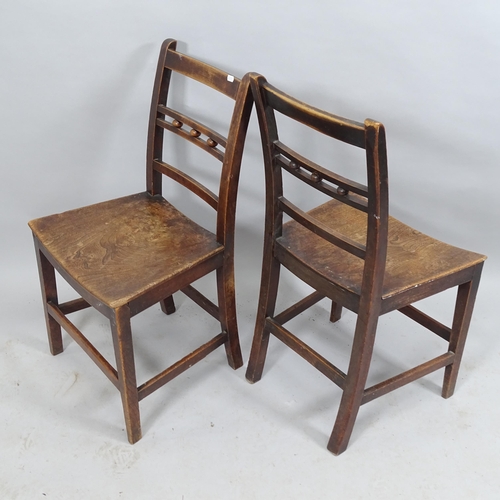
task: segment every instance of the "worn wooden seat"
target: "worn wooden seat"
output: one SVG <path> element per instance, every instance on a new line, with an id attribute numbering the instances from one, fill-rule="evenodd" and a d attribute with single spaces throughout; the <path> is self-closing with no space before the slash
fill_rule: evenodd
<path id="1" fill-rule="evenodd" d="M 246 377 L 253 383 L 262 377 L 269 337 L 271 333 L 316 367 L 343 390 L 339 411 L 328 445 L 330 451 L 338 455 L 346 449 L 359 408 L 363 404 L 434 371 L 446 366 L 442 394 L 446 398 L 453 394 L 485 256 L 448 245 L 419 232 L 388 215 L 388 187 L 385 130 L 380 123 L 370 120 L 360 123 L 338 117 L 307 105 L 283 93 L 268 83 L 262 76 L 253 74 L 251 80 L 261 130 L 266 176 L 266 225 L 261 289 L 254 338 Z M 398 310 L 444 339 L 446 344 L 443 354 L 371 387 L 365 387 L 372 354 L 379 315 Z M 331 363 L 282 325 L 325 297 L 332 299 L 331 321 L 339 321 L 343 307 L 358 313 L 349 365 L 347 374 Z M 282 142 L 278 133 L 278 117 L 283 115 L 332 138 L 366 150 L 366 185 L 350 180 L 309 160 Z M 316 290 L 312 294 L 278 314 L 274 314 L 281 266 L 285 267 Z M 452 287 L 459 287 L 452 327 L 442 324 L 413 306 L 415 302 Z M 306 212 L 284 196 L 283 177 L 287 175 L 304 182 L 303 189 L 310 187 L 327 195 L 332 199 Z M 283 214 L 287 214 L 292 219 L 283 224 Z"/>
<path id="2" fill-rule="evenodd" d="M 225 345 L 229 365 L 235 369 L 242 365 L 236 318 L 234 282 L 234 230 L 237 187 L 244 141 L 252 104 L 248 77 L 242 80 L 175 50 L 176 42 L 170 39 L 163 43 L 160 53 L 151 107 L 147 152 L 147 191 L 30 221 L 35 241 L 51 352 L 55 355 L 63 351 L 61 326 L 75 339 L 121 392 L 128 437 L 131 444 L 141 438 L 139 401 L 203 358 L 219 346 Z M 181 290 L 221 323 L 221 331 L 204 345 L 137 388 L 130 318 L 158 302 L 166 314 L 176 312 L 172 294 Z M 201 83 L 233 100 L 233 111 L 227 138 L 195 119 L 173 108 L 167 100 L 172 71 Z M 221 162 L 219 193 L 215 194 L 189 174 L 163 160 L 164 131 L 170 132 L 196 146 Z M 110 319 L 116 362 L 116 368 L 100 353 L 67 317 L 70 313 L 91 306 Z M 216 226 L 214 231 L 207 230 L 183 214 L 162 196 L 162 182 L 164 176 L 176 181 L 199 197 L 216 211 Z M 193 287 L 190 283 L 216 270 L 218 305 L 212 302 Z M 60 304 L 58 300 L 54 268 L 82 298 Z"/>
<path id="3" fill-rule="evenodd" d="M 83 289 L 82 294 L 89 293 L 109 309 L 126 305 L 133 310 L 140 310 L 142 295 L 159 287 L 163 289 L 174 279 L 185 279 L 184 275 L 196 268 L 196 274 L 204 275 L 207 268 L 214 270 L 221 265 L 224 246 L 217 242 L 216 235 L 204 229 L 183 214 L 159 195 L 153 196 L 145 192 L 38 219 L 30 224 L 37 237 L 72 282 Z"/>
<path id="4" fill-rule="evenodd" d="M 406 302 L 405 294 L 410 293 L 413 301 L 416 293 L 414 289 L 431 285 L 434 291 L 440 281 L 446 281 L 449 277 L 483 261 L 485 256 L 452 246 L 430 237 L 404 224 L 389 215 L 388 225 L 387 254 L 381 294 L 383 313 L 395 309 L 398 304 Z M 288 255 L 302 262 L 326 281 L 339 286 L 350 294 L 353 305 L 350 309 L 359 308 L 359 297 L 361 293 L 364 267 L 364 260 L 350 254 L 315 234 L 296 221 L 293 220 L 283 225 L 283 235 L 276 239 L 276 253 L 286 260 Z M 363 246 L 366 241 L 367 219 L 366 214 L 336 200 L 332 200 L 308 212 L 308 215 L 328 227 L 343 234 Z M 427 294 L 425 290 L 421 293 Z"/>

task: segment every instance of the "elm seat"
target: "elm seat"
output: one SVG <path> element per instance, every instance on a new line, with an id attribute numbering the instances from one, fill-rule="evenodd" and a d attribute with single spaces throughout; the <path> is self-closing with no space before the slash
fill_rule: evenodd
<path id="1" fill-rule="evenodd" d="M 215 234 L 203 228 L 187 217 L 160 196 L 153 196 L 145 192 L 33 220 L 29 224 L 36 237 L 68 277 L 109 308 L 115 308 L 131 303 L 149 291 L 162 286 L 170 280 L 180 277 L 203 263 L 210 262 L 214 270 L 219 266 L 224 248 L 217 240 Z"/>
<path id="2" fill-rule="evenodd" d="M 388 222 L 387 256 L 382 291 L 382 311 L 391 310 L 391 303 L 401 300 L 401 296 L 417 287 L 433 285 L 437 282 L 484 261 L 485 256 L 452 246 L 426 235 L 390 216 Z M 291 220 L 283 225 L 283 235 L 275 240 L 277 248 L 282 247 L 284 251 L 305 262 L 312 269 L 326 280 L 336 284 L 358 297 L 361 291 L 364 261 L 331 244 L 324 239 L 308 230 L 298 222 Z M 367 218 L 364 213 L 336 200 L 331 200 L 307 212 L 314 219 L 362 244 L 366 241 Z"/>
<path id="3" fill-rule="evenodd" d="M 129 442 L 134 443 L 142 437 L 138 402 L 223 345 L 230 366 L 235 369 L 243 365 L 237 326 L 234 281 L 234 240 L 237 188 L 244 142 L 253 103 L 248 76 L 241 79 L 176 50 L 176 41 L 168 38 L 161 47 L 152 96 L 146 152 L 146 191 L 140 193 L 34 220 L 29 223 L 33 233 L 41 283 L 44 309 L 51 352 L 55 355 L 63 351 L 62 327 L 74 338 L 120 392 Z M 158 302 L 165 314 L 175 313 L 175 305 L 172 294 L 180 290 L 220 323 L 220 331 L 207 342 L 138 387 L 130 318 Z M 69 319 L 68 314 L 92 306 L 109 319 L 116 362 L 114 367 Z M 213 232 L 203 228 L 178 210 L 162 196 L 164 179 L 182 186 L 205 202 L 216 213 Z M 215 165 L 216 173 L 207 177 L 220 179 L 215 192 L 199 181 L 186 164 L 175 166 L 167 162 L 178 159 L 179 145 L 206 154 L 197 166 L 208 171 Z M 204 106 L 209 92 L 226 100 L 231 117 L 225 124 L 228 129 L 227 138 L 206 124 L 208 113 Z M 215 271 L 218 304 L 211 301 L 191 285 L 195 280 Z M 55 271 L 59 273 L 81 297 L 59 304 Z M 185 81 L 197 81 L 197 106 L 191 105 L 185 91 L 194 87 Z M 225 118 L 222 104 L 212 121 L 220 126 Z M 171 87 L 172 74 L 184 83 L 184 87 Z M 176 143 L 163 144 L 167 133 Z"/>
<path id="4" fill-rule="evenodd" d="M 272 86 L 261 75 L 251 74 L 251 83 L 261 133 L 266 181 L 266 209 L 264 249 L 260 295 L 253 341 L 246 376 L 249 381 L 256 382 L 262 377 L 269 340 L 271 334 L 291 348 L 341 388 L 343 392 L 336 421 L 327 448 L 338 455 L 346 449 L 361 405 L 441 368 L 445 368 L 442 396 L 448 398 L 453 394 L 485 256 L 448 245 L 415 230 L 388 215 L 388 182 L 385 131 L 381 123 L 368 119 L 361 123 L 336 116 L 303 103 Z M 379 316 L 396 309 L 445 340 L 446 348 L 443 354 L 370 387 L 365 387 L 372 356 Z M 283 325 L 325 297 L 332 300 L 330 321 L 339 321 L 344 307 L 356 313 L 357 318 L 347 374 L 327 360 Z M 306 134 L 296 132 L 299 126 L 306 127 L 313 137 L 307 142 L 314 145 L 315 133 L 321 133 L 334 140 L 365 150 L 366 185 L 332 171 L 297 152 L 279 133 L 281 120 L 290 119 L 297 125 L 292 140 L 304 145 Z M 458 287 L 452 327 L 440 323 L 411 304 L 452 287 Z M 314 289 L 313 293 L 279 313 L 275 312 L 281 265 Z M 313 203 L 318 191 L 331 199 L 306 212 L 291 201 L 285 177 L 300 181 L 299 197 Z M 292 218 L 283 224 L 284 214 Z"/>

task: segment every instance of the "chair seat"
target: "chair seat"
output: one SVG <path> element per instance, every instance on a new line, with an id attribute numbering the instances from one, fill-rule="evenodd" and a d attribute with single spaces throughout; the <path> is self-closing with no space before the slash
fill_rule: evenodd
<path id="1" fill-rule="evenodd" d="M 29 224 L 35 235 L 50 254 L 70 276 L 92 295 L 109 307 L 115 308 L 125 304 L 167 281 L 222 253 L 224 247 L 218 243 L 214 234 L 201 227 L 180 212 L 160 196 L 152 196 L 145 192 L 33 220 Z"/>
<path id="2" fill-rule="evenodd" d="M 426 235 L 404 224 L 393 217 L 389 217 L 388 244 L 386 267 L 383 285 L 382 300 L 388 299 L 411 289 L 456 273 L 463 269 L 471 267 L 485 260 L 485 256 L 449 245 Z M 360 295 L 364 261 L 333 245 L 292 220 L 284 224 L 282 237 L 276 239 L 277 244 L 326 279 L 347 290 Z M 335 230 L 361 244 L 366 245 L 366 214 L 334 199 L 307 213 Z"/>

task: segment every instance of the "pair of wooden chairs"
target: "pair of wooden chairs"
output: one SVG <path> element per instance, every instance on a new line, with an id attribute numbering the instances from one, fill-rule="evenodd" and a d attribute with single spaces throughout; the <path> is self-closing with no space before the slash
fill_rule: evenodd
<path id="1" fill-rule="evenodd" d="M 246 377 L 253 383 L 261 378 L 270 334 L 284 342 L 344 390 L 328 449 L 337 455 L 345 450 L 360 406 L 394 389 L 438 369 L 445 367 L 443 398 L 453 394 L 482 267 L 485 257 L 441 243 L 416 231 L 389 216 L 386 148 L 384 126 L 372 120 L 358 123 L 315 109 L 279 91 L 258 74 L 246 74 L 241 80 L 177 51 L 175 40 L 166 40 L 161 49 L 151 105 L 147 151 L 147 184 L 145 192 L 31 221 L 38 261 L 51 354 L 63 352 L 61 326 L 74 338 L 120 391 L 129 441 L 134 444 L 141 436 L 139 401 L 224 344 L 229 364 L 234 370 L 243 365 L 237 329 L 234 281 L 235 206 L 243 148 L 251 110 L 255 101 L 261 133 L 266 177 L 266 217 L 262 279 L 255 332 Z M 158 302 L 166 315 L 176 312 L 172 295 L 180 290 L 220 322 L 220 332 L 208 342 L 145 383 L 137 387 L 130 318 Z M 446 340 L 445 354 L 369 388 L 365 388 L 379 316 L 396 309 Z M 332 301 L 331 321 L 339 321 L 343 307 L 358 314 L 347 374 L 332 364 L 282 325 L 325 297 Z M 366 151 L 366 184 L 358 183 L 314 163 L 280 140 L 276 117 L 283 115 L 307 128 Z M 168 96 L 172 72 L 196 80 L 235 101 L 227 138 L 170 104 L 178 101 Z M 168 131 L 188 141 L 222 162 L 218 195 L 187 173 L 164 161 L 164 133 Z M 161 195 L 164 175 L 192 191 L 217 212 L 215 232 L 208 231 L 179 211 Z M 116 363 L 114 368 L 66 316 L 91 305 L 110 320 Z M 444 326 L 410 304 L 451 287 L 459 287 L 452 327 Z M 281 265 L 315 289 L 312 294 L 276 315 L 275 308 Z M 327 195 L 331 200 L 305 212 L 284 196 L 283 176 L 291 176 L 309 188 Z M 216 271 L 218 303 L 213 303 L 191 285 L 195 280 Z M 55 269 L 81 297 L 63 304 L 58 301 Z M 284 224 L 284 213 L 292 219 Z"/>

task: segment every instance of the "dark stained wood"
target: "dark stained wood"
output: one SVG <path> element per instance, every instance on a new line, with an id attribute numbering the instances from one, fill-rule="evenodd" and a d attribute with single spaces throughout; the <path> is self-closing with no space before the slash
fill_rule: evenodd
<path id="1" fill-rule="evenodd" d="M 266 102 L 268 106 L 283 114 L 308 126 L 337 139 L 350 144 L 360 147 L 364 147 L 365 133 L 365 129 L 363 124 L 355 121 L 346 119 L 326 112 L 312 106 L 306 104 L 290 96 L 279 90 L 264 80 L 262 80 L 262 88 L 265 90 Z"/>
<path id="2" fill-rule="evenodd" d="M 369 388 L 365 389 L 361 403 L 364 404 L 418 379 L 437 370 L 453 363 L 456 357 L 454 352 L 448 352 L 429 361 L 409 370 L 384 381 Z"/>
<path id="3" fill-rule="evenodd" d="M 72 322 L 71 322 L 57 305 L 48 302 L 47 307 L 48 313 L 53 317 L 90 357 L 114 385 L 118 388 L 118 376 L 116 371 L 94 346 Z"/>
<path id="4" fill-rule="evenodd" d="M 138 388 L 139 396 L 139 400 L 141 400 L 173 379 L 204 358 L 213 351 L 222 345 L 227 341 L 227 334 L 221 333 L 199 348 L 175 363 L 171 366 L 142 385 Z"/>
<path id="5" fill-rule="evenodd" d="M 298 277 L 307 283 L 311 280 L 315 280 L 315 289 L 325 296 L 331 299 L 346 308 L 352 311 L 358 311 L 360 299 L 359 295 L 330 281 L 329 279 L 319 275 L 314 267 L 308 265 L 308 263 L 299 260 L 293 255 L 280 245 L 276 244 L 274 251 L 275 260 L 288 269 Z"/>
<path id="6" fill-rule="evenodd" d="M 176 278 L 217 254 L 225 250 L 216 240 L 215 234 L 204 229 L 182 214 L 164 199 L 145 192 L 30 221 L 30 225 L 37 238 L 42 241 L 45 248 L 70 275 L 105 305 L 113 309 L 129 303 L 153 286 Z"/>
<path id="7" fill-rule="evenodd" d="M 139 402 L 137 385 L 135 372 L 134 353 L 131 330 L 130 317 L 130 311 L 126 305 L 114 309 L 114 317 L 111 321 L 111 328 L 117 368 L 118 378 L 118 384 L 121 395 L 128 439 L 132 445 L 142 437 L 139 412 Z"/>
<path id="8" fill-rule="evenodd" d="M 81 298 L 79 298 L 74 300 L 59 304 L 58 309 L 65 315 L 87 308 L 92 307 L 88 302 Z"/>
<path id="9" fill-rule="evenodd" d="M 166 52 L 165 67 L 173 70 L 188 77 L 193 78 L 207 86 L 211 87 L 215 90 L 222 93 L 231 98 L 236 100 L 239 89 L 240 79 L 219 69 L 202 62 L 184 54 L 171 50 Z M 168 40 L 163 43 L 168 43 Z"/>
<path id="10" fill-rule="evenodd" d="M 146 190 L 153 195 L 162 195 L 162 174 L 153 168 L 153 163 L 155 159 L 161 160 L 163 155 L 163 142 L 164 134 L 160 127 L 158 127 L 157 120 L 165 116 L 158 110 L 159 106 L 166 106 L 168 98 L 172 70 L 165 67 L 165 62 L 168 52 L 176 50 L 177 41 L 172 39 L 168 39 L 163 42 L 160 52 L 153 89 L 149 118 L 146 166 Z"/>
<path id="11" fill-rule="evenodd" d="M 211 136 L 207 136 L 207 139 L 202 138 L 199 130 L 193 129 L 188 131 L 162 119 L 158 118 L 157 123 L 158 126 L 178 135 L 193 144 L 201 148 L 213 156 L 220 161 L 223 161 L 224 155 L 223 151 L 213 146 L 209 145 L 207 141 L 213 140 Z M 197 124 L 198 128 L 206 128 L 200 124 Z"/>
<path id="12" fill-rule="evenodd" d="M 219 319 L 220 315 L 219 308 L 212 302 L 206 297 L 193 287 L 190 285 L 180 290 L 195 302 L 207 312 L 216 319 Z"/>
<path id="13" fill-rule="evenodd" d="M 186 125 L 192 129 L 196 129 L 206 136 L 211 138 L 219 145 L 225 148 L 227 144 L 227 138 L 216 131 L 185 115 L 165 106 L 159 105 L 158 108 L 158 112 L 167 116 L 174 118 L 173 123 L 174 127 L 180 129 Z"/>
<path id="14" fill-rule="evenodd" d="M 42 297 L 50 350 L 53 355 L 60 354 L 63 350 L 63 345 L 61 327 L 54 317 L 50 314 L 46 304 L 50 303 L 56 305 L 58 304 L 58 297 L 55 272 L 53 267 L 41 250 L 39 243 L 35 236 L 35 249 L 37 260 L 42 291 Z"/>
<path id="15" fill-rule="evenodd" d="M 266 219 L 261 288 L 254 337 L 246 376 L 250 382 L 257 382 L 262 376 L 270 333 L 274 335 L 339 385 L 343 391 L 337 418 L 327 448 L 335 454 L 340 454 L 346 449 L 360 406 L 365 403 L 446 366 L 442 397 L 448 397 L 453 393 L 485 256 L 448 245 L 421 233 L 388 215 L 388 182 L 385 131 L 381 123 L 368 119 L 362 124 L 330 114 L 296 100 L 272 86 L 261 75 L 251 74 L 251 85 L 257 110 L 263 147 L 266 183 Z M 446 353 L 369 388 L 365 387 L 372 356 L 379 315 L 398 310 L 447 342 Z M 340 320 L 343 306 L 355 312 L 357 319 L 348 370 L 346 375 L 281 325 L 303 311 L 324 296 L 332 300 L 330 319 L 333 323 Z M 300 155 L 280 141 L 275 114 L 283 114 L 330 137 L 364 149 L 366 153 L 367 186 L 362 185 L 337 174 Z M 452 328 L 447 327 L 410 304 L 452 287 L 459 287 Z M 285 267 L 317 291 L 279 314 L 274 314 L 281 266 Z M 283 195 L 283 175 L 291 175 L 304 182 L 304 189 L 314 189 L 330 196 L 331 200 L 304 213 Z M 283 212 L 293 219 L 283 225 Z"/>
<path id="16" fill-rule="evenodd" d="M 455 353 L 455 362 L 445 368 L 445 372 L 442 393 L 442 398 L 448 398 L 452 396 L 454 392 L 458 375 L 460 364 L 462 358 L 477 292 L 484 262 L 475 266 L 473 278 L 469 281 L 461 284 L 458 288 L 455 310 L 450 335 L 449 350 Z"/>
<path id="17" fill-rule="evenodd" d="M 313 174 L 318 174 L 318 172 L 311 173 L 301 167 L 293 161 L 285 161 L 282 156 L 276 156 L 275 161 L 285 170 L 305 183 L 312 186 L 316 189 L 333 198 L 338 199 L 347 204 L 364 212 L 367 212 L 367 200 L 365 196 L 361 196 L 348 190 L 342 186 L 347 185 L 343 180 L 337 179 L 336 186 L 329 183 L 327 178 L 323 178 L 319 175 L 321 182 L 318 182 L 318 176 L 313 178 Z"/>
<path id="18" fill-rule="evenodd" d="M 283 197 L 278 199 L 281 210 L 294 219 L 303 227 L 314 233 L 327 241 L 352 254 L 363 259 L 366 254 L 366 246 L 342 235 L 341 233 L 329 227 L 319 220 L 312 217 L 307 213 L 303 211 Z"/>
<path id="19" fill-rule="evenodd" d="M 296 352 L 303 358 L 340 387 L 343 388 L 345 384 L 346 374 L 339 369 L 306 344 L 274 320 L 268 318 L 266 322 L 266 327 L 269 328 L 270 332 L 271 333 Z"/>
<path id="20" fill-rule="evenodd" d="M 278 324 L 282 325 L 289 321 L 306 310 L 313 305 L 325 297 L 319 293 L 315 291 L 300 301 L 296 303 L 279 314 L 274 319 Z"/>
<path id="21" fill-rule="evenodd" d="M 68 332 L 120 391 L 129 443 L 134 443 L 141 438 L 139 401 L 224 344 L 229 365 L 235 369 L 243 364 L 237 327 L 234 282 L 234 243 L 236 200 L 243 147 L 253 102 L 248 75 L 241 80 L 196 59 L 176 52 L 176 41 L 169 39 L 164 42 L 160 51 L 151 105 L 147 146 L 146 191 L 31 221 L 40 273 L 43 300 L 51 350 L 54 355 L 62 351 L 61 326 Z M 175 313 L 174 293 L 181 290 L 220 322 L 221 330 L 213 339 L 137 388 L 130 318 L 158 302 L 166 315 Z M 227 138 L 197 120 L 175 110 L 167 103 L 172 70 L 225 94 L 234 104 Z M 218 195 L 180 169 L 162 161 L 163 139 L 165 133 L 173 133 L 201 147 L 206 153 L 219 159 L 222 163 Z M 110 364 L 65 315 L 90 306 L 95 308 L 110 320 L 116 363 L 116 371 Z M 165 200 L 161 194 L 163 176 L 186 187 L 217 211 L 217 222 L 213 232 L 201 227 Z M 191 282 L 216 271 L 218 306 L 191 287 Z M 75 289 L 81 298 L 58 305 L 55 270 Z"/>
<path id="22" fill-rule="evenodd" d="M 342 305 L 337 303 L 334 301 L 332 301 L 330 317 L 330 321 L 332 322 L 336 322 L 341 319 L 342 313 Z"/>
<path id="23" fill-rule="evenodd" d="M 444 325 L 433 318 L 432 318 L 413 306 L 409 305 L 398 310 L 445 340 L 449 342 L 450 338 L 451 328 Z"/>
<path id="24" fill-rule="evenodd" d="M 151 306 L 162 301 L 165 296 L 169 296 L 178 291 L 187 283 L 191 283 L 210 273 L 215 270 L 219 269 L 223 264 L 223 253 L 219 253 L 210 259 L 202 262 L 198 265 L 187 270 L 182 274 L 182 278 L 170 280 L 156 284 L 128 304 L 132 317 Z"/>
<path id="25" fill-rule="evenodd" d="M 365 198 L 368 198 L 368 190 L 366 186 L 335 173 L 306 158 L 279 141 L 275 141 L 274 145 L 275 151 L 289 160 L 288 164 L 283 162 L 282 166 L 291 172 L 297 170 L 297 168 L 304 169 L 311 173 L 316 173 L 320 175 L 322 181 L 327 181 L 341 187 L 345 190 L 343 195 L 345 195 L 345 191 L 353 192 Z M 282 160 L 279 156 L 277 160 Z"/>
<path id="26" fill-rule="evenodd" d="M 155 160 L 153 166 L 154 170 L 163 174 L 169 177 L 190 190 L 206 202 L 210 206 L 216 210 L 218 210 L 219 203 L 218 196 L 195 179 L 178 169 L 162 161 Z"/>
<path id="27" fill-rule="evenodd" d="M 388 241 L 387 256 L 382 293 L 383 302 L 394 302 L 398 296 L 404 295 L 404 301 L 408 303 L 407 295 L 418 293 L 417 289 L 425 283 L 434 282 L 444 277 L 455 275 L 463 269 L 468 269 L 484 260 L 482 255 L 453 247 L 421 233 L 390 216 L 388 222 Z M 293 221 L 284 225 L 283 236 L 276 242 L 280 247 L 285 248 L 295 257 L 317 271 L 320 275 L 345 289 L 358 295 L 361 291 L 364 267 L 364 261 L 358 257 L 347 255 L 345 251 L 322 238 L 301 224 Z M 308 212 L 309 216 L 328 228 L 361 245 L 366 242 L 367 215 L 337 200 L 332 200 Z M 415 300 L 410 297 L 410 303 Z"/>
<path id="28" fill-rule="evenodd" d="M 160 301 L 160 305 L 163 312 L 167 315 L 173 314 L 176 310 L 175 303 L 172 295 L 171 295 Z"/>

